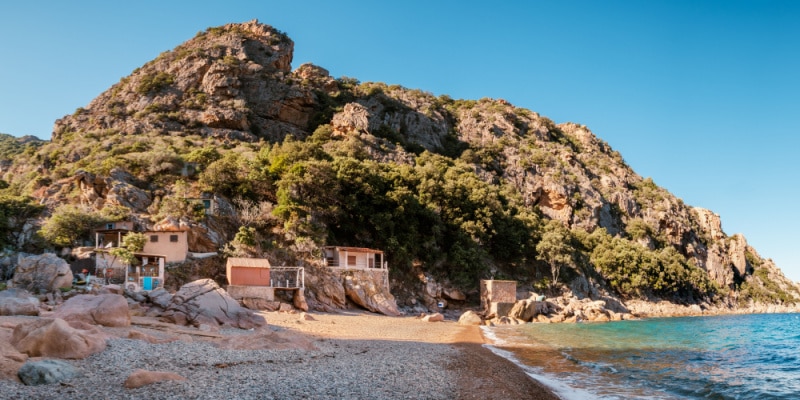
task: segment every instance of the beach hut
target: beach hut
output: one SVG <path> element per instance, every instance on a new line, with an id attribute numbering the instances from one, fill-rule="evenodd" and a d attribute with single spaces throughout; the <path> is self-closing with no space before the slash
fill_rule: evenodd
<path id="1" fill-rule="evenodd" d="M 229 285 L 238 286 L 271 286 L 270 279 L 270 271 L 271 267 L 268 259 L 250 258 L 228 258 L 226 266 L 226 276 Z"/>
<path id="2" fill-rule="evenodd" d="M 388 268 L 388 264 L 385 259 L 383 251 L 374 249 L 355 247 L 333 246 L 325 246 L 323 250 L 326 265 L 333 268 L 354 269 L 382 269 L 384 270 Z"/>

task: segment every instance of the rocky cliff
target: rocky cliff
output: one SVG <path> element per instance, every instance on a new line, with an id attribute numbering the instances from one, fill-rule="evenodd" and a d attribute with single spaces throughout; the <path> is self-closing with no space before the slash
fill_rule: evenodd
<path id="1" fill-rule="evenodd" d="M 392 277 L 393 290 L 403 306 L 436 302 L 427 294 L 433 281 L 440 292 L 460 288 L 468 294 L 480 278 L 499 276 L 521 280 L 530 288 L 547 284 L 581 297 L 615 296 L 625 299 L 664 299 L 685 304 L 712 301 L 734 307 L 763 303 L 795 304 L 800 298 L 800 290 L 771 260 L 762 258 L 740 234 L 728 236 L 713 211 L 691 207 L 652 181 L 636 174 L 618 153 L 585 126 L 573 123 L 557 124 L 543 116 L 500 99 L 456 100 L 398 86 L 331 77 L 324 68 L 307 64 L 291 70 L 294 44 L 284 33 L 256 21 L 211 28 L 136 70 L 83 107 L 55 122 L 52 142 L 20 155 L 3 168 L 4 177 L 18 193 L 31 194 L 52 209 L 66 203 L 81 204 L 97 212 L 110 207 L 125 207 L 144 226 L 166 217 L 181 219 L 190 226 L 198 251 L 213 251 L 224 246 L 286 262 L 314 262 L 316 249 L 324 243 L 382 247 L 396 264 Z M 572 255 L 558 262 L 540 245 L 555 228 L 547 221 L 557 221 L 567 230 L 562 235 Z M 220 205 L 218 215 L 198 217 L 174 198 L 213 197 Z M 258 202 L 267 212 L 248 219 Z M 622 261 L 623 248 L 637 254 Z M 242 208 L 242 199 L 255 203 Z"/>

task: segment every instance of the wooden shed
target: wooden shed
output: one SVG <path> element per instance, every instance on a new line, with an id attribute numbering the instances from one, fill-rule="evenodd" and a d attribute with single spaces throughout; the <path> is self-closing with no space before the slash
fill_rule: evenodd
<path id="1" fill-rule="evenodd" d="M 270 264 L 267 259 L 249 258 L 228 258 L 226 266 L 226 274 L 229 285 L 244 286 L 271 286 L 270 279 Z"/>

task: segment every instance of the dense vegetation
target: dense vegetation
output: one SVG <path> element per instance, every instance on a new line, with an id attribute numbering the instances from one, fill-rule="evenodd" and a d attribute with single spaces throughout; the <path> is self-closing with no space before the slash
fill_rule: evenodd
<path id="1" fill-rule="evenodd" d="M 624 298 L 662 298 L 691 303 L 739 293 L 738 301 L 794 302 L 794 297 L 758 256 L 748 252 L 749 276 L 738 276 L 731 285 L 719 285 L 692 258 L 686 248 L 710 248 L 715 243 L 686 205 L 648 178 L 642 179 L 625 164 L 620 154 L 579 124 L 556 125 L 549 119 L 501 100 L 458 100 L 397 86 L 310 74 L 306 76 L 264 68 L 258 77 L 263 88 L 310 100 L 293 109 L 308 113 L 301 126 L 279 125 L 281 132 L 267 132 L 272 116 L 262 110 L 280 107 L 230 96 L 246 91 L 202 91 L 200 76 L 180 82 L 187 75 L 168 63 L 189 59 L 243 79 L 244 71 L 256 71 L 252 63 L 219 43 L 251 43 L 242 39 L 213 43 L 216 38 L 249 32 L 213 28 L 142 67 L 103 94 L 102 101 L 63 119 L 52 142 L 44 143 L 0 135 L 0 160 L 8 164 L 0 186 L 0 245 L 10 249 L 48 249 L 85 245 L 92 228 L 107 221 L 131 219 L 151 224 L 171 217 L 214 230 L 225 238 L 221 248 L 227 255 L 264 256 L 286 263 L 320 258 L 319 247 L 330 244 L 381 248 L 388 254 L 393 281 L 403 284 L 425 274 L 463 289 L 474 289 L 481 278 L 512 278 L 539 290 L 559 291 L 579 281 Z M 334 127 L 334 117 L 355 104 L 368 116 L 366 124 L 349 131 Z M 260 57 L 272 57 L 290 39 L 280 32 L 268 39 L 270 47 L 254 45 Z M 219 214 L 208 216 L 194 199 L 205 195 L 219 197 L 225 206 Z M 109 196 L 83 187 L 79 180 L 102 181 L 103 191 L 115 190 L 116 204 L 97 197 Z M 214 130 L 206 122 L 225 126 Z"/>

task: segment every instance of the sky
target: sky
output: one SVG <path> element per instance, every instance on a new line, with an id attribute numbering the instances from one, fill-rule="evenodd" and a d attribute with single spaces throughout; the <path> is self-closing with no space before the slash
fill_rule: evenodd
<path id="1" fill-rule="evenodd" d="M 83 106 L 138 67 L 211 26 L 256 19 L 287 33 L 295 43 L 293 67 L 310 62 L 328 69 L 333 76 L 383 82 L 463 99 L 501 98 L 560 122 L 582 123 L 617 150 L 638 174 L 652 179 L 690 205 L 709 209 L 720 215 L 726 234 L 743 233 L 761 256 L 773 259 L 789 278 L 800 282 L 800 215 L 794 207 L 800 195 L 798 187 L 800 123 L 800 1 L 701 1 L 697 0 L 599 1 L 421 1 L 224 1 L 195 0 L 190 2 L 139 0 L 135 2 L 30 0 L 0 2 L 0 132 L 20 136 L 30 134 L 49 140 L 55 120 Z"/>

